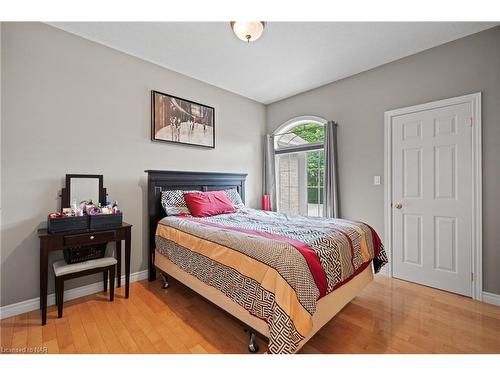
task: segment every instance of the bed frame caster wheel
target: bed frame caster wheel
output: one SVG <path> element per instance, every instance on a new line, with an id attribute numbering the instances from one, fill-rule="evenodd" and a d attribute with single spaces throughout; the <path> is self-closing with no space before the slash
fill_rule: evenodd
<path id="1" fill-rule="evenodd" d="M 250 338 L 248 348 L 249 352 L 254 353 L 258 352 L 259 350 L 259 348 L 255 341 L 255 333 L 251 332 L 250 334 Z"/>
<path id="2" fill-rule="evenodd" d="M 167 289 L 169 287 L 169 283 L 167 275 L 162 273 L 161 275 L 163 283 L 162 285 L 162 289 Z"/>

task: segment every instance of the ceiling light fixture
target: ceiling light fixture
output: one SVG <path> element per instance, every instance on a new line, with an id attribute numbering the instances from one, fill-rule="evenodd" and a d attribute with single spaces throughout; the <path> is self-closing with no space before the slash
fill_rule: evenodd
<path id="1" fill-rule="evenodd" d="M 266 23 L 267 22 L 261 21 L 251 21 L 247 22 L 237 21 L 231 21 L 230 24 L 233 31 L 238 38 L 243 41 L 247 42 L 251 42 L 255 41 L 260 38 L 263 33 Z"/>

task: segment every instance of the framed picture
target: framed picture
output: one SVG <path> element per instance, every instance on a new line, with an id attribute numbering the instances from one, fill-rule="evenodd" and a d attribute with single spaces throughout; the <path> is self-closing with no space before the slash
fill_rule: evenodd
<path id="1" fill-rule="evenodd" d="M 151 91 L 152 108 L 151 141 L 167 142 L 185 144 L 211 148 L 215 148 L 215 108 L 156 91 Z"/>

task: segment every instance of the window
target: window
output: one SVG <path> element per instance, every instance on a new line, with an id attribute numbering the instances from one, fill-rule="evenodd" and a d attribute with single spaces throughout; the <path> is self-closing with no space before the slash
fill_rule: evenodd
<path id="1" fill-rule="evenodd" d="M 312 118 L 302 118 L 290 121 L 278 129 L 274 135 L 274 139 L 276 158 L 276 171 L 278 212 L 311 216 L 323 216 L 324 168 L 324 126 L 325 120 Z"/>

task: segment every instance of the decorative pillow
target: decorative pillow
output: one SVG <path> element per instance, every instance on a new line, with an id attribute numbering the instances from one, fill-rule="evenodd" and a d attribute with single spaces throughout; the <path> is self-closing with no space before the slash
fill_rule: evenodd
<path id="1" fill-rule="evenodd" d="M 161 196 L 161 204 L 165 211 L 168 216 L 172 216 L 180 214 L 185 214 L 189 215 L 190 213 L 185 201 L 184 196 L 185 191 L 179 190 L 169 190 L 167 191 L 162 191 Z M 189 192 L 196 192 L 194 191 L 186 191 Z"/>
<path id="2" fill-rule="evenodd" d="M 211 191 L 209 192 L 198 192 L 184 193 L 184 198 L 191 215 L 198 217 L 204 217 L 227 213 L 233 213 L 237 211 L 224 191 Z"/>
<path id="3" fill-rule="evenodd" d="M 235 206 L 233 207 L 240 209 L 240 208 L 244 208 L 245 206 L 240 196 L 240 195 L 236 189 L 233 188 L 231 189 L 224 190 L 224 191 L 233 205 Z"/>

